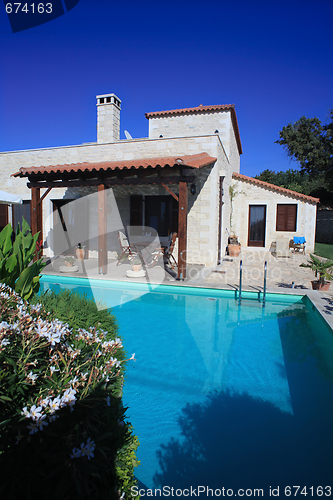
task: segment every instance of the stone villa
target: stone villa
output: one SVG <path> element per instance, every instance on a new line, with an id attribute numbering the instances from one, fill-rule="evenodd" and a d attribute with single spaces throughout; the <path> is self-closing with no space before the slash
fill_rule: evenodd
<path id="1" fill-rule="evenodd" d="M 2 207 L 0 225 L 10 219 L 15 225 L 25 216 L 34 231 L 42 231 L 44 254 L 50 257 L 62 253 L 80 242 L 85 243 L 90 256 L 99 257 L 101 268 L 107 264 L 106 256 L 113 257 L 119 252 L 118 230 L 126 232 L 129 227 L 152 228 L 163 239 L 173 232 L 178 232 L 178 258 L 181 278 L 186 270 L 186 263 L 201 264 L 208 266 L 217 265 L 225 255 L 229 235 L 236 234 L 243 249 L 254 246 L 269 250 L 279 237 L 305 236 L 307 253 L 314 251 L 317 199 L 248 177 L 240 174 L 241 139 L 234 105 L 215 105 L 146 113 L 149 124 L 149 138 L 120 140 L 120 122 L 121 100 L 113 94 L 97 95 L 97 142 L 71 146 L 0 153 L 1 189 L 20 196 L 24 204 Z M 54 231 L 59 218 L 71 235 L 70 241 Z"/>

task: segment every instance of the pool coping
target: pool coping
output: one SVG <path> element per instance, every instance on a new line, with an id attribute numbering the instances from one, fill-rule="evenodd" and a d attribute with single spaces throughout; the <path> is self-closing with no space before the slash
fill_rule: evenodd
<path id="1" fill-rule="evenodd" d="M 320 292 L 316 290 L 294 289 L 283 288 L 267 287 L 266 292 L 282 295 L 307 296 L 312 305 L 313 305 L 331 329 L 333 335 L 333 292 Z M 195 283 L 187 281 L 181 281 L 175 280 L 159 283 L 150 282 L 154 285 L 162 285 L 167 286 L 197 288 L 204 289 L 233 291 L 230 287 L 220 286 L 211 286 L 212 284 Z M 114 281 L 126 283 L 143 283 L 137 280 L 129 278 L 125 280 L 117 279 L 107 279 L 103 276 L 99 275 L 93 277 L 85 276 L 73 276 L 55 272 L 53 273 L 48 272 L 41 275 L 50 276 L 57 276 L 81 279 L 106 281 L 110 282 Z M 255 290 L 244 287 L 242 292 L 259 293 Z"/>

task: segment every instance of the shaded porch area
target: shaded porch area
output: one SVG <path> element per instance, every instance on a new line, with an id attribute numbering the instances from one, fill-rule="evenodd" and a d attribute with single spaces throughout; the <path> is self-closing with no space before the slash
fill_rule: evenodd
<path id="1" fill-rule="evenodd" d="M 151 197 L 147 199 L 144 207 L 134 203 L 139 200 L 132 200 L 131 215 L 135 220 L 135 209 L 137 218 L 136 223 L 139 231 L 147 222 L 152 225 L 152 229 L 162 236 L 167 232 L 169 223 L 171 231 L 177 229 L 178 241 L 178 256 L 177 279 L 182 280 L 186 279 L 187 263 L 187 232 L 188 198 L 190 187 L 195 181 L 195 171 L 203 167 L 213 165 L 217 159 L 204 152 L 199 154 L 167 157 L 158 157 L 125 161 L 108 161 L 92 163 L 82 163 L 22 168 L 12 176 L 28 178 L 27 186 L 31 189 L 31 229 L 33 234 L 40 233 L 39 242 L 44 244 L 44 237 L 48 237 L 48 245 L 54 257 L 73 252 L 74 248 L 80 244 L 93 244 L 95 255 L 87 255 L 98 259 L 98 274 L 108 275 L 110 238 L 125 227 L 121 214 L 116 202 L 111 206 L 107 196 L 114 199 L 112 187 L 120 188 L 130 195 L 134 185 L 137 193 L 144 185 L 146 190 L 156 186 L 172 199 L 172 203 L 159 202 Z M 94 201 L 88 210 L 85 201 L 86 197 L 79 193 L 75 203 L 77 210 L 73 209 L 71 214 L 67 219 L 62 215 L 65 208 L 61 203 L 53 203 L 59 219 L 58 232 L 50 221 L 46 230 L 43 215 L 43 201 L 54 188 L 75 188 L 90 189 L 90 196 L 94 197 Z M 80 219 L 81 226 L 88 229 L 83 237 L 78 236 L 76 219 Z M 170 222 L 163 224 L 163 216 L 167 220 L 167 213 Z M 61 248 L 57 246 L 62 237 Z M 42 195 L 40 189 L 46 189 Z M 44 235 L 43 230 L 49 234 Z"/>

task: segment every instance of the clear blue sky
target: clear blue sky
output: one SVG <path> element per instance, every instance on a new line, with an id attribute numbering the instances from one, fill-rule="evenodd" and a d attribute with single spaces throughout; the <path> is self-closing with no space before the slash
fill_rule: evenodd
<path id="1" fill-rule="evenodd" d="M 212 104 L 235 104 L 244 154 L 241 158 L 241 174 L 255 175 L 265 169 L 282 170 L 296 167 L 296 163 L 290 162 L 281 146 L 274 144 L 282 127 L 304 115 L 325 121 L 333 104 L 333 0 L 229 1 L 180 1 L 166 0 L 144 1 L 80 0 L 77 6 L 64 15 L 46 24 L 13 34 L 2 3 L 0 7 L 0 151 L 79 144 L 96 141 L 96 94 L 113 92 L 122 100 L 121 123 L 121 139 L 125 128 L 134 138 L 147 136 L 149 127 L 144 112 Z"/>

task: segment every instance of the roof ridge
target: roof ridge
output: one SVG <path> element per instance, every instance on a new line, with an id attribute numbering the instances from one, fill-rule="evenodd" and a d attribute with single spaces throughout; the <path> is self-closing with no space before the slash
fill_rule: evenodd
<path id="1" fill-rule="evenodd" d="M 149 119 L 150 117 L 166 115 L 175 114 L 181 114 L 185 113 L 198 111 L 199 112 L 211 110 L 231 109 L 235 109 L 235 104 L 230 104 L 208 105 L 204 105 L 200 104 L 199 106 L 194 107 L 174 109 L 172 110 L 158 111 L 145 113 L 146 118 Z"/>

